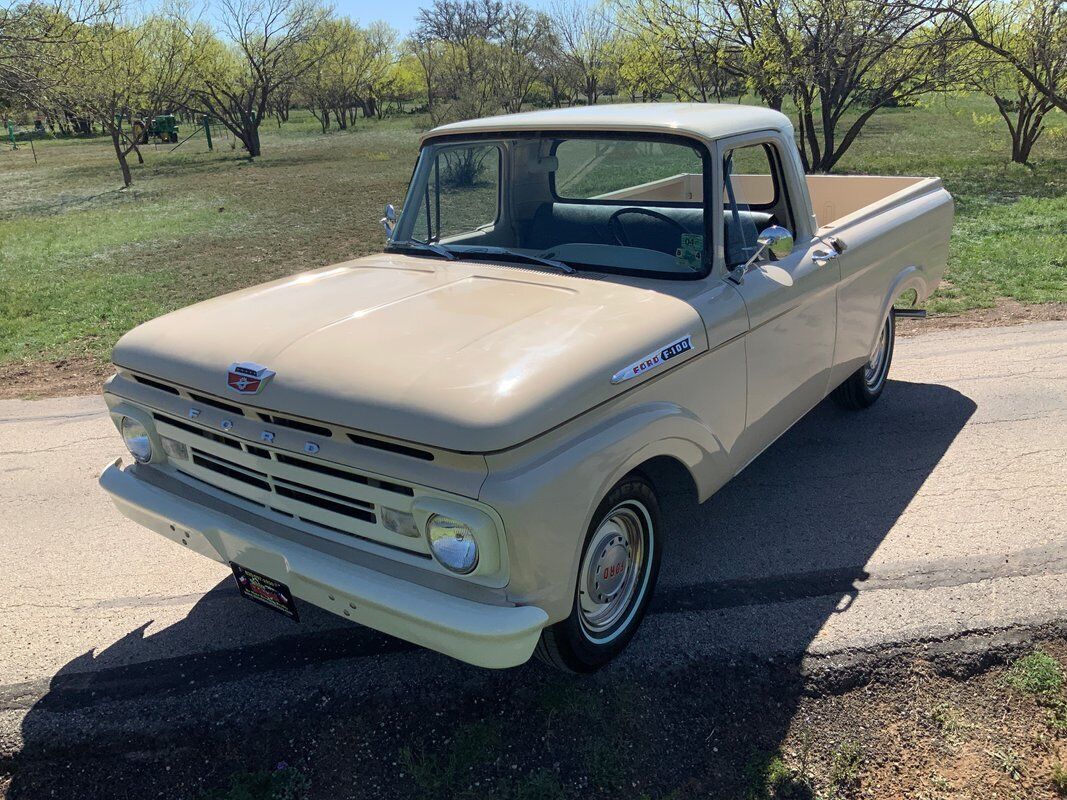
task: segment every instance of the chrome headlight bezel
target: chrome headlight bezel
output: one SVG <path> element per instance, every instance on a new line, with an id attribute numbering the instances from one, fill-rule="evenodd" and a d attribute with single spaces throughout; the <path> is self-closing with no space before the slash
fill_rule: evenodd
<path id="1" fill-rule="evenodd" d="M 146 426 L 138 420 L 129 416 L 123 416 L 119 425 L 120 434 L 128 451 L 137 463 L 150 463 L 154 455 L 152 438 Z"/>
<path id="2" fill-rule="evenodd" d="M 436 561 L 451 572 L 461 575 L 468 575 L 477 569 L 480 556 L 478 540 L 470 526 L 465 523 L 442 514 L 432 514 L 426 522 L 426 537 L 431 552 Z"/>

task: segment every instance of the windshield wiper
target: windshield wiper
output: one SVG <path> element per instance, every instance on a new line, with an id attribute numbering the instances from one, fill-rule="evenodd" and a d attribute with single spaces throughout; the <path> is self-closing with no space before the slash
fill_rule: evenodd
<path id="1" fill-rule="evenodd" d="M 552 268 L 571 275 L 576 272 L 575 268 L 561 261 L 529 254 L 507 248 L 479 246 L 463 250 L 458 254 L 465 258 L 475 258 L 481 255 L 495 256 L 497 257 L 504 256 Z"/>
<path id="2" fill-rule="evenodd" d="M 403 242 L 391 242 L 387 244 L 387 249 L 396 249 L 400 250 L 411 249 L 433 253 L 449 261 L 453 261 L 457 259 L 457 255 L 453 252 L 442 245 L 411 240 Z"/>

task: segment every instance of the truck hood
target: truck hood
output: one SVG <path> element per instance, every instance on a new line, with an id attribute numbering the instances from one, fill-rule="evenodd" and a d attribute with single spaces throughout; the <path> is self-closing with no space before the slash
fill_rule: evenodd
<path id="1" fill-rule="evenodd" d="M 114 348 L 115 365 L 267 411 L 281 412 L 440 448 L 469 452 L 491 452 L 523 442 L 698 354 L 708 347 L 703 325 L 697 312 L 685 301 L 638 286 L 590 277 L 559 275 L 513 266 L 433 260 L 385 254 L 308 272 L 210 300 L 155 319 L 127 333 Z M 227 388 L 228 370 L 235 362 L 253 362 L 275 372 L 256 395 L 244 395 Z M 689 335 L 692 347 L 629 380 L 612 383 L 615 374 Z"/>

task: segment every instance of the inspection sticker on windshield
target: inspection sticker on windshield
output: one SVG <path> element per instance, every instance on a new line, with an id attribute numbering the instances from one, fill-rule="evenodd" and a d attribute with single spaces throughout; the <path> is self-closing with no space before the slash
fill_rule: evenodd
<path id="1" fill-rule="evenodd" d="M 704 236 L 696 234 L 681 234 L 679 245 L 676 251 L 675 261 L 680 266 L 684 266 L 695 271 L 701 269 L 703 259 L 704 243 Z"/>
<path id="2" fill-rule="evenodd" d="M 638 376 L 661 365 L 667 361 L 692 349 L 692 343 L 690 334 L 668 345 L 649 354 L 643 358 L 618 372 L 612 377 L 611 382 L 616 384 Z"/>

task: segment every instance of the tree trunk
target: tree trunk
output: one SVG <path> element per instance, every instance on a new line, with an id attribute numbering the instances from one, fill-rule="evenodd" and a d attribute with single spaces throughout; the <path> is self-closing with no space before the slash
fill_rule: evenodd
<path id="1" fill-rule="evenodd" d="M 259 134 L 259 127 L 258 120 L 246 119 L 243 124 L 239 138 L 247 151 L 250 158 L 254 158 L 261 155 L 261 148 Z"/>
<path id="2" fill-rule="evenodd" d="M 138 160 L 138 164 L 143 165 L 144 161 L 142 154 L 140 150 L 135 136 L 131 136 L 122 131 L 122 135 L 129 144 L 125 149 L 124 155 L 128 155 L 131 151 L 135 152 Z"/>
<path id="3" fill-rule="evenodd" d="M 329 110 L 324 106 L 318 111 L 316 105 L 312 104 L 309 107 L 314 117 L 320 122 L 321 129 L 324 134 L 328 131 L 331 123 Z"/>
<path id="4" fill-rule="evenodd" d="M 132 185 L 132 177 L 125 153 L 120 143 L 120 132 L 115 128 L 111 128 L 110 133 L 117 159 L 119 163 L 123 178 L 125 188 Z"/>

